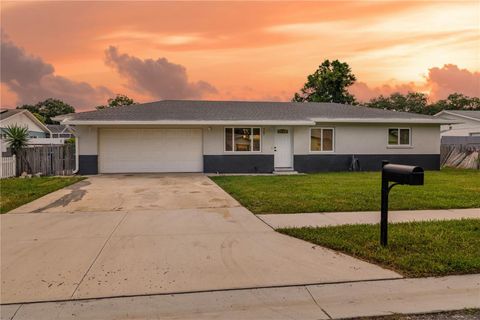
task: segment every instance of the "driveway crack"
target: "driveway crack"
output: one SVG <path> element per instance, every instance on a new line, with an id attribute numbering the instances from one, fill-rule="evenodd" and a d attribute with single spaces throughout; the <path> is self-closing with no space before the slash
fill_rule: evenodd
<path id="1" fill-rule="evenodd" d="M 327 311 L 323 309 L 316 300 L 308 288 L 308 286 L 305 286 L 305 288 L 314 302 L 320 309 L 329 319 L 334 319 L 326 312 Z"/>
<path id="2" fill-rule="evenodd" d="M 74 298 L 73 297 L 82 283 L 86 276 L 89 272 L 106 246 L 106 245 L 111 238 L 113 234 L 118 228 L 120 225 L 125 219 L 129 212 L 126 212 L 113 229 L 103 244 L 97 255 L 95 257 L 89 267 L 86 271 L 77 285 L 70 298 Z"/>
<path id="3" fill-rule="evenodd" d="M 10 319 L 11 320 L 13 320 L 23 305 L 24 304 L 20 304 L 19 306 L 14 313 Z"/>

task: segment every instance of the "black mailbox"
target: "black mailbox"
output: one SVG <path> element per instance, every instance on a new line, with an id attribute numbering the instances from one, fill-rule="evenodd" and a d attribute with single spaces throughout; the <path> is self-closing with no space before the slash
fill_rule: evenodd
<path id="1" fill-rule="evenodd" d="M 422 167 L 393 164 L 389 164 L 388 161 L 382 161 L 382 177 L 381 200 L 381 221 L 380 226 L 381 230 L 380 239 L 381 246 L 386 246 L 388 241 L 388 199 L 389 193 L 393 186 L 400 184 L 405 185 L 424 185 L 424 171 Z M 389 185 L 391 181 L 393 184 Z"/>
<path id="2" fill-rule="evenodd" d="M 423 168 L 415 166 L 400 165 L 394 164 L 387 164 L 383 166 L 382 173 L 382 179 L 385 179 L 390 182 L 394 182 L 398 184 L 415 185 L 424 185 L 424 172 Z"/>

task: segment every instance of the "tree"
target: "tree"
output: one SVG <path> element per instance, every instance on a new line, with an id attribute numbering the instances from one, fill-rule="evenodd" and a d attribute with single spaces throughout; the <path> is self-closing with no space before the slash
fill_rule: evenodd
<path id="1" fill-rule="evenodd" d="M 348 64 L 335 60 L 330 62 L 327 58 L 319 67 L 315 72 L 307 77 L 307 81 L 301 89 L 299 93 L 295 93 L 292 101 L 297 102 L 331 102 L 347 104 L 355 104 L 356 102 L 355 97 L 348 92 L 347 88 L 353 84 L 356 80 L 355 76 L 352 72 Z"/>
<path id="2" fill-rule="evenodd" d="M 480 97 L 469 97 L 459 93 L 452 93 L 445 99 L 439 100 L 435 103 L 431 104 L 427 113 L 430 114 L 435 114 L 443 110 L 480 110 Z"/>
<path id="3" fill-rule="evenodd" d="M 107 105 L 100 105 L 95 108 L 98 110 L 109 108 L 112 108 L 137 104 L 134 100 L 125 95 L 119 94 L 117 94 L 115 98 L 111 98 L 107 100 Z"/>
<path id="4" fill-rule="evenodd" d="M 36 112 L 33 113 L 33 114 L 38 120 L 44 124 L 45 124 L 45 119 L 46 121 L 45 117 L 40 114 Z"/>
<path id="5" fill-rule="evenodd" d="M 70 105 L 58 99 L 49 98 L 34 105 L 26 105 L 18 106 L 17 109 L 26 109 L 33 113 L 33 114 L 37 114 L 41 116 L 45 119 L 45 124 L 51 124 L 56 123 L 52 118 L 56 116 L 65 114 L 74 113 L 75 109 Z"/>
<path id="6" fill-rule="evenodd" d="M 387 97 L 381 95 L 364 104 L 367 107 L 398 111 L 409 112 L 432 115 L 444 110 L 480 110 L 480 98 L 476 97 L 469 97 L 462 94 L 456 93 L 451 94 L 445 99 L 429 104 L 427 95 L 422 93 L 414 92 L 410 92 L 405 95 L 398 93 L 394 93 Z"/>
<path id="7" fill-rule="evenodd" d="M 368 107 L 389 110 L 408 112 L 421 113 L 425 113 L 428 106 L 428 99 L 426 94 L 414 92 L 410 92 L 405 95 L 398 93 L 394 93 L 387 97 L 381 95 L 378 97 L 372 99 L 363 105 Z"/>
<path id="8" fill-rule="evenodd" d="M 5 139 L 7 144 L 11 149 L 13 154 L 17 156 L 22 149 L 26 147 L 29 139 L 29 132 L 27 127 L 23 127 L 15 125 L 8 125 L 3 131 L 6 137 Z"/>

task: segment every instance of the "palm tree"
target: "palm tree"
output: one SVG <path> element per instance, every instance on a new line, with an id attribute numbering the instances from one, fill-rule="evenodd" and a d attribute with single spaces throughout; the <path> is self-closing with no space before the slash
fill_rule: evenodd
<path id="1" fill-rule="evenodd" d="M 11 149 L 12 153 L 16 156 L 17 161 L 16 172 L 17 175 L 20 174 L 19 164 L 23 162 L 26 166 L 27 170 L 30 171 L 31 169 L 29 164 L 25 157 L 22 157 L 21 152 L 27 145 L 29 138 L 29 131 L 27 127 L 22 127 L 15 125 L 9 125 L 2 131 L 5 136 L 5 140 L 7 144 Z"/>
<path id="2" fill-rule="evenodd" d="M 10 125 L 5 128 L 3 132 L 5 134 L 6 138 L 5 137 L 6 142 L 11 149 L 13 154 L 17 156 L 20 151 L 27 146 L 29 138 L 29 132 L 27 127 L 22 127 L 15 125 Z"/>

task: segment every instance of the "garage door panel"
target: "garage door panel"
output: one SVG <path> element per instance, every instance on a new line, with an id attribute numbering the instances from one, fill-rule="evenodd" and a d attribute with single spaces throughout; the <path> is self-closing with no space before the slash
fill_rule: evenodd
<path id="1" fill-rule="evenodd" d="M 149 172 L 199 172 L 203 171 L 202 133 L 200 129 L 101 129 L 99 141 L 99 157 L 100 173 Z"/>

